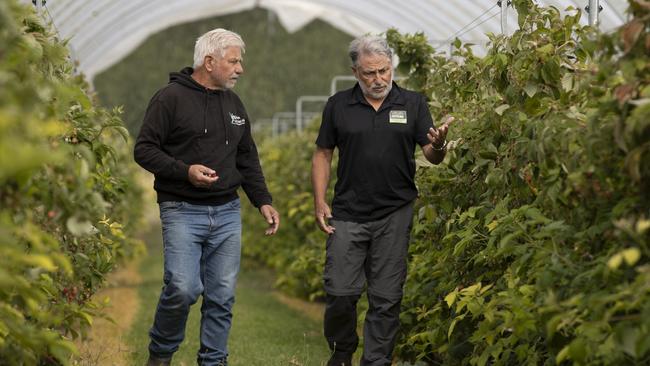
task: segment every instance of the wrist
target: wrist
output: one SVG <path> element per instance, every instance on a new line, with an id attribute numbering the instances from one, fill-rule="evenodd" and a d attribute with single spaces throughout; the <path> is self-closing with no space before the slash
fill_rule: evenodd
<path id="1" fill-rule="evenodd" d="M 447 145 L 447 141 L 445 139 L 443 143 L 441 146 L 435 146 L 433 142 L 430 145 L 433 150 L 438 152 L 443 151 L 445 151 Z"/>
<path id="2" fill-rule="evenodd" d="M 315 198 L 314 201 L 315 205 L 322 205 L 327 203 L 326 200 L 327 199 L 321 198 Z"/>

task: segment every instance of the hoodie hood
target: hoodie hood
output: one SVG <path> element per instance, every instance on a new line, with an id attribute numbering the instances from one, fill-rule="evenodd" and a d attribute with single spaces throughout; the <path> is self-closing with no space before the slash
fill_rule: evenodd
<path id="1" fill-rule="evenodd" d="M 202 85 L 192 78 L 193 68 L 191 67 L 186 67 L 178 72 L 171 72 L 169 75 L 169 83 L 177 83 L 184 86 L 198 91 L 210 93 L 217 93 L 221 90 L 210 89 Z"/>

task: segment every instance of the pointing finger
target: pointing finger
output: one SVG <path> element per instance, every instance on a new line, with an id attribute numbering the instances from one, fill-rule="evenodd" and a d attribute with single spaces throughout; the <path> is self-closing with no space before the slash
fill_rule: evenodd
<path id="1" fill-rule="evenodd" d="M 444 119 L 444 120 L 443 124 L 448 125 L 455 121 L 455 119 L 456 118 L 450 115 L 447 115 Z"/>

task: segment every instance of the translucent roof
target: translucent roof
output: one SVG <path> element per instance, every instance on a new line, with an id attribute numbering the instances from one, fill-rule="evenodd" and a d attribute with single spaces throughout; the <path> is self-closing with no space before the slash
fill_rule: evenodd
<path id="1" fill-rule="evenodd" d="M 238 12 L 260 7 L 274 12 L 283 26 L 290 32 L 296 31 L 314 19 L 319 18 L 339 29 L 354 36 L 369 33 L 380 33 L 392 27 L 407 33 L 424 32 L 434 46 L 445 48 L 456 37 L 479 44 L 486 40 L 485 33 L 490 32 L 497 33 L 501 32 L 500 8 L 496 1 L 478 0 L 410 0 L 406 1 L 380 0 L 193 0 L 144 1 L 140 0 L 48 0 L 42 10 L 46 17 L 50 17 L 61 36 L 70 40 L 70 47 L 81 71 L 90 78 L 122 59 L 150 35 L 170 26 L 199 19 Z M 602 7 L 599 25 L 602 30 L 607 31 L 623 24 L 626 18 L 627 0 L 599 0 Z M 538 0 L 537 4 L 554 6 L 561 10 L 570 6 L 584 9 L 589 0 Z M 516 12 L 510 7 L 508 11 L 507 23 L 511 32 L 517 24 Z M 588 14 L 583 11 L 582 23 L 588 24 Z M 42 5 L 43 0 L 37 0 L 38 6 Z"/>

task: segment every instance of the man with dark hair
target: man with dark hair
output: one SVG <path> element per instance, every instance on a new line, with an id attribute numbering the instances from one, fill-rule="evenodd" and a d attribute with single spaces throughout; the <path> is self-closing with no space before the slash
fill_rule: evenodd
<path id="1" fill-rule="evenodd" d="M 414 180 L 415 170 L 414 153 L 416 144 L 420 145 L 427 160 L 434 164 L 440 163 L 446 154 L 446 136 L 451 118 L 439 128 L 435 128 L 424 96 L 401 88 L 393 82 L 392 52 L 384 39 L 376 36 L 363 36 L 351 42 L 349 50 L 353 72 L 358 82 L 353 88 L 338 93 L 331 97 L 326 104 L 312 162 L 312 176 L 316 220 L 320 229 L 328 234 L 324 275 L 324 286 L 327 294 L 324 322 L 324 332 L 332 353 L 328 366 L 348 366 L 358 345 L 356 304 L 366 284 L 369 303 L 364 325 L 364 349 L 360 365 L 390 366 L 399 322 L 400 307 L 407 266 L 406 262 L 413 211 L 413 202 L 418 195 Z M 338 148 L 339 158 L 335 191 L 331 210 L 325 200 L 334 148 Z"/>
<path id="2" fill-rule="evenodd" d="M 231 90 L 243 72 L 242 57 L 245 47 L 240 35 L 223 29 L 216 29 L 201 36 L 195 44 L 194 67 L 170 74 L 170 83 L 157 92 L 150 101 L 134 151 L 135 160 L 144 168 L 154 174 L 163 234 L 164 256 L 164 284 L 150 333 L 148 366 L 169 365 L 184 336 L 185 326 L 190 307 L 202 294 L 200 342 L 197 358 L 198 364 L 206 366 L 227 366 L 227 341 L 231 324 L 235 285 L 240 263 L 241 233 L 240 202 L 236 191 L 241 185 L 252 203 L 268 223 L 267 235 L 275 234 L 279 226 L 279 214 L 271 205 L 271 200 L 260 165 L 256 147 L 251 135 L 250 121 L 239 97 Z"/>

